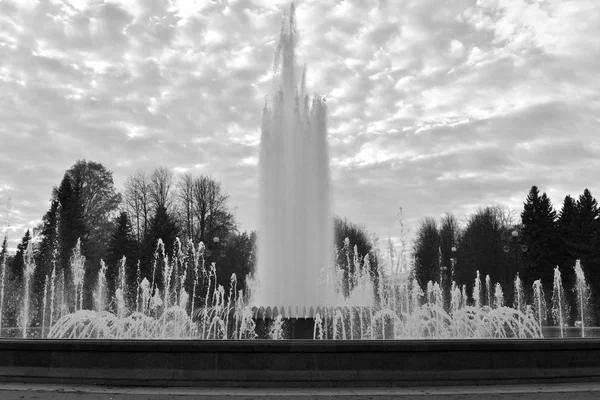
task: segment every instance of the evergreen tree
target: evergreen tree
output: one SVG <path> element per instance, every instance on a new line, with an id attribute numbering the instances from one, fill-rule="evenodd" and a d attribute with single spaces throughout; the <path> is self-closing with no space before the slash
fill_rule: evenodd
<path id="1" fill-rule="evenodd" d="M 574 268 L 577 257 L 577 250 L 576 246 L 577 240 L 577 230 L 576 226 L 577 216 L 577 205 L 575 200 L 569 194 L 564 199 L 562 208 L 558 215 L 557 226 L 559 239 L 559 245 L 557 248 L 557 256 L 556 261 L 560 271 L 563 284 L 566 289 L 566 293 L 571 310 L 576 310 L 576 300 L 574 292 L 569 289 L 574 287 L 575 281 L 575 272 Z M 571 314 L 572 319 L 571 324 L 573 323 L 576 316 Z"/>
<path id="2" fill-rule="evenodd" d="M 8 256 L 7 242 L 8 238 L 9 237 L 5 236 L 4 237 L 1 249 L 0 250 L 0 262 L 3 262 Z"/>
<path id="3" fill-rule="evenodd" d="M 14 284 L 21 285 L 24 271 L 25 267 L 24 258 L 24 254 L 26 250 L 31 239 L 31 235 L 29 230 L 27 230 L 21 241 L 17 246 L 17 251 L 10 269 L 8 276 Z"/>
<path id="4" fill-rule="evenodd" d="M 546 293 L 550 293 L 552 288 L 554 269 L 556 265 L 556 250 L 560 243 L 556 223 L 556 212 L 553 207 L 550 200 L 545 193 L 540 195 L 537 187 L 533 186 L 530 191 L 526 200 L 521 216 L 523 227 L 523 240 L 528 249 L 524 254 L 525 269 L 522 277 L 524 285 L 527 289 L 531 288 L 533 281 L 540 279 L 544 288 Z"/>
<path id="5" fill-rule="evenodd" d="M 27 230 L 21 241 L 17 246 L 17 251 L 8 271 L 4 286 L 10 290 L 5 291 L 5 295 L 8 295 L 5 301 L 5 305 L 7 305 L 6 322 L 6 326 L 17 326 L 18 322 L 18 314 L 22 300 L 23 292 L 23 280 L 25 267 L 24 256 L 26 250 L 31 240 L 31 235 L 29 230 Z"/>
<path id="6" fill-rule="evenodd" d="M 596 221 L 600 214 L 597 201 L 588 189 L 584 189 L 584 193 L 580 195 L 576 204 L 575 233 L 575 238 L 574 245 L 578 258 L 587 260 L 593 255 L 594 251 L 592 247 L 592 238 L 596 230 Z"/>
<path id="7" fill-rule="evenodd" d="M 59 243 L 59 255 L 58 272 L 64 272 L 65 280 L 65 286 L 67 291 L 68 297 L 73 299 L 68 303 L 74 305 L 75 294 L 74 289 L 72 271 L 70 263 L 72 252 L 76 245 L 78 239 L 82 238 L 82 245 L 84 249 L 86 244 L 85 240 L 85 227 L 83 222 L 81 205 L 80 200 L 80 192 L 77 181 L 73 186 L 69 176 L 66 172 L 60 185 L 56 192 L 56 197 L 60 204 L 59 227 L 58 231 Z M 44 277 L 50 272 L 51 265 L 46 265 L 44 268 Z M 84 300 L 84 308 L 91 308 L 89 302 Z M 84 290 L 84 293 L 91 296 L 91 290 Z M 43 287 L 40 293 L 43 293 Z"/>
<path id="8" fill-rule="evenodd" d="M 591 287 L 593 298 L 592 304 L 594 305 L 592 312 L 597 315 L 598 306 L 597 305 L 600 300 L 600 250 L 597 246 L 598 242 L 600 212 L 597 201 L 588 189 L 584 189 L 584 193 L 580 195 L 576 204 L 577 214 L 574 225 L 575 235 L 575 239 L 574 246 L 576 254 L 576 258 L 580 259 L 585 276 Z"/>
<path id="9" fill-rule="evenodd" d="M 126 256 L 125 275 L 126 286 L 131 290 L 127 295 L 135 300 L 135 291 L 137 264 L 137 244 L 135 240 L 132 226 L 127 212 L 122 211 L 116 219 L 114 224 L 114 228 L 109 242 L 108 251 L 106 262 L 107 267 L 106 276 L 109 298 L 113 298 L 117 285 L 118 276 L 122 258 Z"/>
<path id="10" fill-rule="evenodd" d="M 9 263 L 9 254 L 7 246 L 8 237 L 5 234 L 0 251 L 0 274 L 2 273 L 1 268 L 2 268 L 2 264 L 4 264 L 5 271 L 4 272 L 5 274 L 9 273 L 9 270 L 12 264 L 13 259 L 12 261 L 11 259 Z M 5 277 L 6 279 L 6 274 Z"/>
<path id="11" fill-rule="evenodd" d="M 175 240 L 178 236 L 179 232 L 178 226 L 174 217 L 169 214 L 164 206 L 158 206 L 151 222 L 149 231 L 145 241 L 144 251 L 141 257 L 142 263 L 141 267 L 143 276 L 148 278 L 149 281 L 152 282 L 154 268 L 153 264 L 155 251 L 157 247 L 158 239 L 162 239 L 165 247 L 165 253 L 170 256 L 172 253 Z M 163 287 L 162 280 L 162 272 L 164 267 L 162 260 L 157 260 L 154 282 L 157 284 L 158 288 L 162 291 Z"/>
<path id="12" fill-rule="evenodd" d="M 57 274 L 61 272 L 59 263 L 58 232 L 58 227 L 60 215 L 60 203 L 55 198 L 51 203 L 50 208 L 43 217 L 42 222 L 36 229 L 41 239 L 35 256 L 36 268 L 32 280 L 32 293 L 43 293 L 46 276 L 52 273 L 53 259 L 57 269 Z M 34 321 L 40 321 L 42 314 L 40 310 L 42 303 L 38 303 L 42 297 L 34 296 L 33 301 L 36 306 L 32 308 L 37 315 L 32 316 Z"/>
<path id="13" fill-rule="evenodd" d="M 4 285 L 4 293 L 1 295 L 4 296 L 0 300 L 2 303 L 2 307 L 0 307 L 0 312 L 3 312 L 0 315 L 0 322 L 1 320 L 0 327 L 1 328 L 8 326 L 13 326 L 13 322 L 12 324 L 11 321 L 7 321 L 9 318 L 8 314 L 10 313 L 4 305 L 10 303 L 10 294 L 7 289 L 12 287 L 10 280 L 7 276 L 10 272 L 9 270 L 13 260 L 9 260 L 9 256 L 8 252 L 7 243 L 8 238 L 5 235 L 0 252 L 0 278 L 1 280 L 0 285 Z"/>

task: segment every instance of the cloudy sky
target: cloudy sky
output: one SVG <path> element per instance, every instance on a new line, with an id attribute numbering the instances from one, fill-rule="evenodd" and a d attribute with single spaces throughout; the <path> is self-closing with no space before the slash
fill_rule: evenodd
<path id="1" fill-rule="evenodd" d="M 330 147 L 335 212 L 363 225 L 382 238 L 398 237 L 397 209 L 403 206 L 406 226 L 413 229 L 420 218 L 454 212 L 460 219 L 481 205 L 502 204 L 519 209 L 531 185 L 537 185 L 559 205 L 566 194 L 578 195 L 587 187 L 599 197 L 600 143 L 600 4 L 599 0 L 393 0 L 335 1 L 307 0 L 296 2 L 300 37 L 299 58 L 307 63 L 309 91 L 325 94 L 330 112 Z M 283 14 L 290 1 L 256 0 L 19 0 L 4 0 L 0 2 L 0 211 L 5 225 L 7 198 L 12 198 L 10 238 L 15 241 L 38 222 L 48 208 L 51 189 L 77 159 L 95 160 L 113 171 L 117 188 L 138 168 L 151 169 L 159 165 L 213 176 L 224 184 L 243 230 L 257 227 L 257 162 L 261 108 L 271 86 L 270 72 Z"/>

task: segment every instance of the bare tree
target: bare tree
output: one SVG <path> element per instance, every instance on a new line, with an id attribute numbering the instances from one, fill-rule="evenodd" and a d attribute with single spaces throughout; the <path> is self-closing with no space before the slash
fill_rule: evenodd
<path id="1" fill-rule="evenodd" d="M 185 233 L 188 239 L 193 239 L 195 230 L 194 223 L 194 176 L 190 173 L 186 173 L 181 175 L 177 182 L 177 197 L 179 204 L 179 208 L 181 212 L 181 220 L 182 220 Z"/>
<path id="2" fill-rule="evenodd" d="M 138 243 L 142 243 L 141 242 L 148 231 L 153 206 L 151 202 L 151 189 L 150 178 L 144 170 L 138 170 L 135 174 L 128 177 L 125 183 L 125 189 L 124 193 L 125 201 L 125 205 L 133 223 Z"/>
<path id="3" fill-rule="evenodd" d="M 502 205 L 492 206 L 491 208 L 496 215 L 501 227 L 501 229 L 506 230 L 513 228 L 515 224 L 517 214 L 516 211 L 507 206 Z"/>
<path id="4" fill-rule="evenodd" d="M 227 203 L 229 197 L 221 188 L 220 183 L 207 176 L 199 176 L 194 179 L 193 184 L 193 211 L 196 223 L 198 224 L 195 239 L 200 240 L 207 244 L 215 236 L 225 237 L 235 226 L 233 216 L 228 210 Z"/>
<path id="5" fill-rule="evenodd" d="M 174 184 L 174 177 L 172 171 L 165 167 L 157 167 L 152 173 L 150 177 L 150 195 L 155 208 L 163 207 L 170 211 L 173 201 L 171 194 Z"/>

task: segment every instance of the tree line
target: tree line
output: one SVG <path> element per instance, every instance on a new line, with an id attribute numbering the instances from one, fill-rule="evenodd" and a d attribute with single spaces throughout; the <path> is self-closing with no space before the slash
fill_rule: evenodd
<path id="1" fill-rule="evenodd" d="M 237 289 L 244 289 L 246 277 L 253 273 L 256 262 L 256 231 L 240 231 L 229 204 L 229 196 L 222 187 L 221 183 L 206 175 L 186 173 L 177 176 L 168 168 L 158 167 L 151 171 L 139 170 L 128 176 L 120 193 L 115 186 L 112 173 L 101 164 L 93 161 L 79 160 L 65 172 L 60 183 L 53 188 L 50 198 L 50 206 L 38 226 L 25 232 L 15 254 L 8 254 L 5 236 L 0 255 L 0 263 L 4 263 L 5 300 L 2 326 L 17 326 L 21 307 L 28 246 L 32 249 L 35 268 L 31 282 L 31 321 L 40 325 L 44 295 L 55 275 L 56 284 L 68 296 L 75 296 L 72 264 L 74 250 L 79 241 L 85 261 L 83 283 L 83 308 L 94 309 L 94 290 L 102 263 L 106 266 L 106 282 L 109 300 L 116 291 L 119 271 L 124 256 L 125 281 L 128 287 L 134 287 L 139 279 L 145 277 L 150 281 L 153 276 L 161 276 L 164 265 L 164 256 L 191 260 L 194 247 L 203 242 L 205 263 L 216 263 L 218 283 L 227 289 L 231 274 L 237 274 Z M 336 257 L 343 270 L 353 267 L 344 260 L 353 258 L 354 244 L 361 255 L 370 254 L 372 259 L 376 259 L 374 243 L 364 228 L 346 219 L 335 217 Z M 157 254 L 159 238 L 164 246 L 164 254 Z M 191 295 L 191 277 L 186 280 L 186 291 Z M 204 293 L 197 291 L 197 305 L 202 301 Z M 162 279 L 155 279 L 157 288 L 162 291 Z M 353 245 L 349 249 L 343 240 L 348 237 Z M 374 260 L 372 271 L 376 276 L 377 264 Z"/>
<path id="2" fill-rule="evenodd" d="M 478 270 L 483 279 L 488 274 L 492 281 L 502 284 L 507 301 L 513 301 L 514 280 L 517 275 L 521 278 L 527 296 L 532 296 L 532 283 L 540 278 L 549 304 L 551 299 L 555 266 L 559 268 L 571 309 L 575 311 L 576 297 L 573 288 L 575 284 L 575 262 L 580 259 L 585 276 L 593 294 L 588 304 L 596 316 L 600 297 L 600 212 L 597 201 L 587 188 L 575 199 L 569 195 L 565 196 L 560 210 L 556 210 L 546 193 L 540 193 L 538 187 L 532 186 L 525 200 L 519 216 L 507 208 L 496 206 L 481 208 L 466 219 L 462 228 L 453 214 L 445 214 L 439 222 L 428 216 L 419 223 L 413 248 L 414 264 L 414 275 L 423 288 L 429 281 L 440 282 L 447 293 L 453 280 L 459 285 L 472 286 Z M 575 316 L 573 312 L 571 324 Z"/>

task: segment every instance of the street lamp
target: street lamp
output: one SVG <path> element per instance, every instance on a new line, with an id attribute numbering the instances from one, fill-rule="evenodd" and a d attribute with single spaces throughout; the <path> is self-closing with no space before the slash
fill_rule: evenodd
<path id="1" fill-rule="evenodd" d="M 216 256 L 214 257 L 221 258 L 225 257 L 225 253 L 224 249 L 220 246 L 220 238 L 216 236 L 213 239 L 215 255 Z M 217 253 L 218 250 L 218 255 Z"/>
<path id="2" fill-rule="evenodd" d="M 213 236 L 213 242 L 214 246 L 212 246 L 215 254 L 216 254 L 217 246 L 218 245 L 220 241 L 219 237 L 215 236 L 214 238 Z M 207 257 L 211 257 L 213 255 L 213 251 L 210 250 L 212 249 L 206 248 L 205 253 Z"/>
<path id="3" fill-rule="evenodd" d="M 451 248 L 452 256 L 450 259 L 451 263 L 451 282 L 454 282 L 455 269 L 455 265 L 457 261 L 456 254 L 457 248 L 456 246 L 452 246 Z"/>
<path id="4" fill-rule="evenodd" d="M 514 256 L 515 270 L 519 274 L 518 267 L 517 259 L 518 251 L 515 249 L 518 248 L 522 254 L 528 251 L 528 247 L 526 244 L 522 243 L 522 239 L 519 231 L 516 227 L 511 233 L 511 236 L 508 242 L 503 247 L 503 251 L 508 254 L 514 248 L 513 252 Z M 507 270 L 507 283 L 511 280 Z"/>

